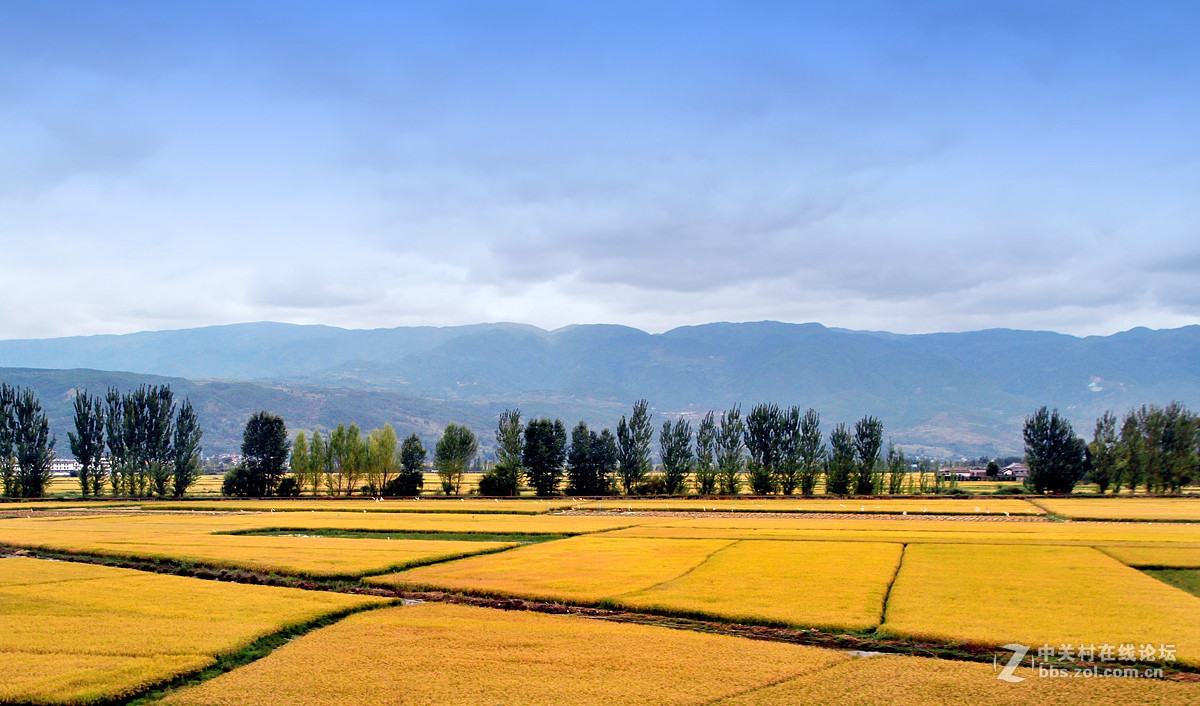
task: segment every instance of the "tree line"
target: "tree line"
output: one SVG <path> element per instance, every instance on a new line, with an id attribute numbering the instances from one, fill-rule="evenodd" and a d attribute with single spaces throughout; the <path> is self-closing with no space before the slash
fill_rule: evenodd
<path id="1" fill-rule="evenodd" d="M 5 497 L 41 497 L 49 483 L 56 439 L 50 435 L 48 418 L 42 409 L 40 401 L 31 389 L 16 387 L 3 383 L 0 387 L 0 479 Z"/>
<path id="2" fill-rule="evenodd" d="M 1114 413 L 1106 411 L 1096 422 L 1091 443 L 1076 436 L 1069 422 L 1056 411 L 1042 407 L 1026 419 L 1023 432 L 1030 473 L 1025 485 L 1035 492 L 1070 493 L 1077 483 L 1085 480 L 1095 483 L 1100 493 L 1119 493 L 1124 487 L 1133 493 L 1140 487 L 1151 493 L 1178 493 L 1186 486 L 1200 479 L 1200 418 L 1177 401 L 1163 407 L 1144 405 L 1129 411 L 1120 422 Z"/>
<path id="3" fill-rule="evenodd" d="M 755 494 L 813 495 L 821 476 L 826 478 L 825 492 L 836 495 L 901 493 L 908 463 L 902 452 L 890 443 L 884 453 L 882 422 L 873 416 L 864 417 L 852 427 L 839 423 L 826 443 L 821 431 L 820 415 L 814 410 L 759 403 L 743 418 L 739 404 L 719 414 L 709 411 L 693 430 L 692 421 L 683 418 L 664 421 L 657 434 L 661 473 L 653 473 L 652 454 L 655 430 L 647 400 L 642 399 L 618 422 L 615 434 L 607 428 L 597 431 L 580 421 L 568 435 L 562 420 L 541 418 L 522 424 L 520 410 L 505 410 L 496 429 L 497 463 L 480 481 L 479 493 L 491 496 L 515 496 L 524 482 L 542 497 L 564 492 L 569 495 L 642 494 L 738 494 L 745 485 Z"/>

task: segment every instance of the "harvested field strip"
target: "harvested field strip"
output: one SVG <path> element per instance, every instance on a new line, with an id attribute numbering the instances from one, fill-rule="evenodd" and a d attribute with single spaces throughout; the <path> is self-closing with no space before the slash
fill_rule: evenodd
<path id="1" fill-rule="evenodd" d="M 821 703 L 872 706 L 883 703 L 904 706 L 908 704 L 961 704 L 965 706 L 1023 706 L 1027 704 L 1070 704 L 1195 703 L 1200 700 L 1200 684 L 1128 678 L 1038 678 L 1036 671 L 1026 668 L 1017 669 L 1015 675 L 1025 680 L 1014 684 L 999 680 L 992 665 L 914 657 L 882 655 L 839 662 L 826 669 L 714 702 L 726 706 L 786 706 Z"/>
<path id="2" fill-rule="evenodd" d="M 508 533 L 470 532 L 425 532 L 417 531 L 395 532 L 358 530 L 287 528 L 270 528 L 266 529 L 236 530 L 221 534 L 237 536 L 303 536 L 372 539 L 407 540 L 498 542 L 520 544 L 529 544 L 562 539 L 572 535 L 558 534 Z"/>
<path id="3" fill-rule="evenodd" d="M 1034 646 L 1045 644 L 1103 645 L 1137 644 L 1175 645 L 1179 662 L 1194 667 L 1200 664 L 1200 598 L 1158 581 L 1091 548 L 1020 546 L 977 546 L 913 544 L 906 549 L 905 559 L 891 593 L 883 634 L 997 646 L 1013 642 Z"/>
<path id="4" fill-rule="evenodd" d="M 206 581 L 91 565 L 22 558 L 4 558 L 0 560 L 0 686 L 1 698 L 12 701 L 81 703 L 120 697 L 212 664 L 219 655 L 237 652 L 265 635 L 384 602 L 378 598 Z"/>
<path id="5" fill-rule="evenodd" d="M 169 694 L 163 703 L 213 705 L 255 703 L 299 704 L 470 703 L 639 703 L 696 704 L 813 672 L 850 659 L 846 654 L 822 649 L 562 616 L 554 616 L 437 604 L 379 610 L 352 617 L 291 642 L 264 659 L 200 685 Z M 435 668 L 422 669 L 420 679 L 412 679 L 412 656 Z"/>
<path id="6" fill-rule="evenodd" d="M 1200 497 L 1152 498 L 1130 497 L 1037 498 L 1036 503 L 1049 511 L 1066 518 L 1121 521 L 1200 522 Z"/>
<path id="7" fill-rule="evenodd" d="M 665 542 L 654 540 L 620 539 L 586 535 L 558 541 L 523 547 L 502 554 L 480 557 L 371 578 L 370 583 L 404 588 L 453 590 L 484 595 L 512 596 L 533 599 L 595 604 L 616 595 L 637 591 L 674 578 L 698 565 L 713 552 L 732 543 L 724 540 L 688 540 Z"/>
<path id="8" fill-rule="evenodd" d="M 636 593 L 613 597 L 612 603 L 633 610 L 717 618 L 741 623 L 798 626 L 828 630 L 871 630 L 878 625 L 887 590 L 899 564 L 903 545 L 829 542 L 797 543 L 745 540 L 722 549 L 684 575 Z"/>

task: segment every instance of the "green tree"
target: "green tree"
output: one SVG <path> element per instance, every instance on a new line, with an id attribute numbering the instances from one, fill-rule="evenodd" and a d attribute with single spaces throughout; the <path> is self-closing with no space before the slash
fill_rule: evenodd
<path id="1" fill-rule="evenodd" d="M 172 447 L 173 477 L 172 493 L 176 497 L 182 497 L 199 476 L 201 467 L 201 444 L 202 432 L 198 418 L 189 400 L 185 399 L 180 406 L 174 427 L 174 435 Z"/>
<path id="2" fill-rule="evenodd" d="M 847 495 L 851 492 L 855 474 L 856 464 L 856 454 L 853 436 L 845 424 L 838 424 L 831 434 L 829 444 L 830 451 L 825 473 L 826 477 L 825 493 L 842 496 Z"/>
<path id="3" fill-rule="evenodd" d="M 16 389 L 5 383 L 0 383 L 0 482 L 2 482 L 2 489 L 4 497 L 12 497 L 16 495 L 16 467 L 14 462 L 15 422 L 14 416 L 16 401 Z"/>
<path id="4" fill-rule="evenodd" d="M 13 414 L 14 426 L 14 448 L 17 467 L 15 484 L 16 496 L 34 498 L 43 496 L 50 479 L 50 471 L 54 456 L 55 439 L 50 435 L 48 419 L 32 389 L 24 388 L 16 391 Z"/>
<path id="5" fill-rule="evenodd" d="M 1000 468 L 998 463 L 994 460 L 989 460 L 986 466 L 986 476 L 990 479 L 995 479 L 999 476 Z"/>
<path id="6" fill-rule="evenodd" d="M 740 413 L 740 405 L 735 405 L 722 415 L 716 439 L 717 455 L 717 471 L 720 493 L 728 495 L 737 495 L 740 491 L 741 482 L 740 478 L 744 464 L 743 450 L 744 446 L 743 441 L 744 425 Z"/>
<path id="7" fill-rule="evenodd" d="M 525 428 L 524 437 L 523 462 L 530 483 L 537 495 L 542 497 L 556 494 L 563 475 L 563 464 L 566 459 L 567 432 L 561 420 L 551 420 L 544 418 L 530 421 Z"/>
<path id="8" fill-rule="evenodd" d="M 362 476 L 366 465 L 366 446 L 363 441 L 359 427 L 355 424 L 345 425 L 340 423 L 330 435 L 328 450 L 330 461 L 326 482 L 329 492 L 334 495 L 351 495 Z"/>
<path id="9" fill-rule="evenodd" d="M 1105 493 L 1118 472 L 1118 441 L 1116 429 L 1116 416 L 1110 411 L 1106 411 L 1096 422 L 1093 440 L 1087 448 L 1090 465 L 1088 476 L 1090 481 L 1096 483 L 1101 494 Z"/>
<path id="10" fill-rule="evenodd" d="M 616 440 L 611 431 L 605 429 L 599 434 L 589 429 L 586 423 L 581 421 L 572 431 L 570 445 L 567 456 L 567 493 L 573 495 L 599 496 L 610 493 L 611 478 L 616 469 L 618 453 Z"/>
<path id="11" fill-rule="evenodd" d="M 246 494 L 255 497 L 264 497 L 272 495 L 286 472 L 289 457 L 290 443 L 283 418 L 265 411 L 260 411 L 249 418 L 244 431 L 241 450 L 247 475 L 247 482 L 244 487 Z"/>
<path id="12" fill-rule="evenodd" d="M 495 435 L 497 443 L 496 460 L 495 466 L 480 479 L 480 493 L 489 496 L 514 496 L 518 494 L 523 475 L 524 427 L 521 421 L 521 413 L 519 409 L 506 409 L 500 417 Z"/>
<path id="13" fill-rule="evenodd" d="M 367 436 L 366 448 L 368 485 L 375 496 L 383 495 L 385 489 L 389 486 L 399 472 L 400 468 L 398 453 L 398 437 L 391 424 L 385 424 L 383 428 L 374 430 Z"/>
<path id="14" fill-rule="evenodd" d="M 318 495 L 320 488 L 327 485 L 332 463 L 330 448 L 321 434 L 319 430 L 314 430 L 311 441 L 308 446 L 307 482 L 314 496 Z"/>
<path id="15" fill-rule="evenodd" d="M 402 442 L 400 454 L 401 469 L 395 481 L 387 494 L 398 496 L 418 496 L 424 484 L 424 466 L 427 456 L 427 452 L 420 439 L 416 433 L 412 433 Z"/>
<path id="16" fill-rule="evenodd" d="M 120 495 L 127 490 L 126 481 L 128 470 L 128 458 L 125 447 L 124 396 L 114 388 L 110 388 L 106 394 L 106 414 L 105 418 L 106 444 L 109 450 L 109 480 L 114 497 Z"/>
<path id="17" fill-rule="evenodd" d="M 1085 475 L 1085 442 L 1076 436 L 1068 420 L 1058 414 L 1057 410 L 1052 411 L 1043 406 L 1025 420 L 1023 435 L 1025 443 L 1025 459 L 1030 471 L 1025 484 L 1035 492 L 1069 493 Z"/>
<path id="18" fill-rule="evenodd" d="M 798 406 L 793 406 L 782 412 L 779 419 L 780 427 L 779 433 L 780 453 L 779 466 L 776 477 L 776 485 L 784 495 L 792 495 L 800 483 L 801 477 L 801 456 L 802 432 L 800 411 Z"/>
<path id="19" fill-rule="evenodd" d="M 77 394 L 74 401 L 74 432 L 68 432 L 71 450 L 81 468 L 79 476 L 81 495 L 85 496 L 89 494 L 98 495 L 105 479 L 102 460 L 105 446 L 104 431 L 104 413 L 100 397 L 89 395 L 85 388 Z"/>
<path id="20" fill-rule="evenodd" d="M 827 453 L 820 427 L 820 415 L 810 407 L 800 421 L 800 437 L 798 446 L 799 466 L 799 482 L 801 494 L 809 497 L 814 494 L 816 485 L 825 466 Z"/>
<path id="21" fill-rule="evenodd" d="M 752 408 L 745 421 L 744 439 L 748 457 L 746 465 L 746 472 L 754 495 L 766 495 L 774 492 L 776 478 L 781 458 L 782 415 L 776 404 L 759 404 Z"/>
<path id="22" fill-rule="evenodd" d="M 444 493 L 457 495 L 460 491 L 464 473 L 478 452 L 478 442 L 473 432 L 467 426 L 450 423 L 445 429 L 441 438 L 435 446 L 434 466 L 439 476 Z"/>
<path id="23" fill-rule="evenodd" d="M 898 449 L 890 440 L 887 455 L 888 480 L 887 484 L 889 494 L 896 495 L 902 492 L 905 478 L 907 474 L 908 467 L 908 463 L 902 450 Z"/>
<path id="24" fill-rule="evenodd" d="M 717 483 L 716 467 L 714 463 L 716 451 L 716 444 L 717 432 L 714 413 L 709 410 L 701 421 L 696 433 L 696 458 L 694 468 L 694 481 L 696 492 L 700 495 L 712 495 L 715 491 Z"/>
<path id="25" fill-rule="evenodd" d="M 1134 412 L 1130 412 L 1123 420 L 1119 443 L 1117 451 L 1118 474 L 1114 480 L 1114 494 L 1119 493 L 1122 485 L 1129 488 L 1131 494 L 1136 491 L 1144 476 L 1143 466 L 1144 450 L 1144 445 L 1137 417 Z"/>
<path id="26" fill-rule="evenodd" d="M 880 420 L 872 416 L 866 416 L 857 422 L 855 426 L 854 444 L 856 455 L 856 471 L 854 485 L 854 492 L 859 495 L 870 495 L 875 493 L 877 489 L 876 476 L 876 467 L 879 463 L 882 446 L 883 426 Z"/>
<path id="27" fill-rule="evenodd" d="M 617 431 L 618 459 L 619 473 L 623 491 L 627 495 L 632 494 L 636 485 L 642 481 L 651 468 L 650 455 L 650 445 L 653 437 L 652 416 L 649 412 L 647 400 L 641 399 L 634 405 L 632 414 L 628 421 L 623 415 L 618 424 Z"/>
<path id="28" fill-rule="evenodd" d="M 692 470 L 695 458 L 691 447 L 692 433 L 690 422 L 681 418 L 674 422 L 664 421 L 659 437 L 661 458 L 664 472 L 665 489 L 667 494 L 674 495 L 683 491 L 688 477 Z"/>
<path id="29" fill-rule="evenodd" d="M 306 485 L 311 477 L 311 471 L 312 459 L 307 438 L 304 431 L 299 431 L 293 441 L 289 463 L 289 468 L 293 477 L 297 479 L 300 489 Z"/>

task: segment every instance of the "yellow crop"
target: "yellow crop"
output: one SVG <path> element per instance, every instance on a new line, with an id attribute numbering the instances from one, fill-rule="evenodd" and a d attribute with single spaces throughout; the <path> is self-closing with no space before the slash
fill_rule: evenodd
<path id="1" fill-rule="evenodd" d="M 991 522 L 967 520 L 953 521 L 881 519 L 877 520 L 855 519 L 771 518 L 739 517 L 735 518 L 660 518 L 644 521 L 631 528 L 608 532 L 607 536 L 682 538 L 830 540 L 919 543 L 1074 545 L 1079 546 L 1161 546 L 1200 548 L 1200 524 L 1172 523 L 1050 522 Z"/>
<path id="2" fill-rule="evenodd" d="M 698 565 L 714 552 L 733 543 L 725 540 L 676 540 L 616 539 L 588 535 L 528 546 L 498 554 L 414 569 L 396 574 L 371 578 L 370 582 L 389 585 L 436 588 L 559 601 L 594 603 L 621 594 L 639 591 L 675 578 Z"/>
<path id="3" fill-rule="evenodd" d="M 872 706 L 885 703 L 894 706 L 937 704 L 972 706 L 1024 706 L 1028 704 L 1124 705 L 1142 703 L 1182 704 L 1200 702 L 1200 685 L 1135 678 L 1040 678 L 1034 670 L 1020 669 L 1014 673 L 1026 681 L 1013 683 L 998 680 L 992 664 L 985 664 L 887 655 L 841 661 L 824 670 L 715 702 L 724 706 L 792 706 L 796 704 L 838 704 Z"/>
<path id="4" fill-rule="evenodd" d="M 1175 645 L 1180 662 L 1200 664 L 1200 599 L 1126 566 L 1095 549 L 1072 547 L 1008 546 L 972 546 L 909 544 L 889 601 L 883 631 L 894 634 L 993 645 L 1015 642 L 1028 645 L 1093 644 Z"/>
<path id="5" fill-rule="evenodd" d="M 848 542 L 800 542 L 740 541 L 713 554 L 708 560 L 684 575 L 640 592 L 615 598 L 616 603 L 634 609 L 702 614 L 742 622 L 764 622 L 833 629 L 866 629 L 878 626 L 883 600 L 901 557 L 901 545 Z"/>
<path id="6" fill-rule="evenodd" d="M 92 565 L 21 558 L 0 558 L 0 699 L 42 702 L 83 701 L 120 696 L 140 687 L 206 666 L 216 655 L 236 651 L 259 637 L 333 613 L 381 601 L 377 598 L 208 581 Z"/>
<path id="7" fill-rule="evenodd" d="M 653 499 L 623 499 L 601 500 L 582 505 L 582 509 L 606 509 L 641 511 L 657 510 L 668 511 L 711 511 L 755 513 L 770 512 L 803 514 L 810 513 L 867 514 L 875 513 L 898 514 L 906 512 L 913 515 L 930 514 L 975 515 L 1035 515 L 1045 512 L 1024 500 L 1008 498 L 975 498 L 957 499 L 943 498 L 847 499 L 825 498 L 756 498 L 750 499 L 657 498 Z"/>
<path id="8" fill-rule="evenodd" d="M 1106 547 L 1101 550 L 1125 564 L 1136 567 L 1200 568 L 1200 548 L 1183 548 L 1156 546 L 1148 547 Z"/>
<path id="9" fill-rule="evenodd" d="M 357 498 L 351 499 L 202 500 L 142 502 L 142 508 L 152 510 L 254 511 L 323 511 L 413 513 L 542 514 L 558 509 L 584 505 L 588 501 L 577 501 L 570 499 L 543 499 L 498 500 L 478 498 L 392 499 Z"/>
<path id="10" fill-rule="evenodd" d="M 202 518 L 200 522 L 171 516 L 123 517 L 59 519 L 16 518 L 0 524 L 0 542 L 25 548 L 146 559 L 168 559 L 216 566 L 308 576 L 352 576 L 398 569 L 406 566 L 496 550 L 516 545 L 496 542 L 339 538 L 312 536 L 247 536 L 214 534 L 213 530 L 223 523 L 207 521 L 216 518 Z"/>
<path id="11" fill-rule="evenodd" d="M 438 604 L 383 609 L 354 616 L 293 641 L 263 659 L 195 687 L 170 694 L 164 704 L 217 706 L 253 703 L 322 705 L 367 704 L 644 704 L 698 704 L 823 669 L 849 659 L 844 653 L 816 648 L 589 619 Z"/>
<path id="12" fill-rule="evenodd" d="M 1164 520 L 1200 522 L 1200 498 L 1191 497 L 1169 498 L 1140 498 L 1136 497 L 1104 498 L 1040 498 L 1035 501 L 1049 511 L 1066 517 L 1081 519 L 1136 520 Z"/>

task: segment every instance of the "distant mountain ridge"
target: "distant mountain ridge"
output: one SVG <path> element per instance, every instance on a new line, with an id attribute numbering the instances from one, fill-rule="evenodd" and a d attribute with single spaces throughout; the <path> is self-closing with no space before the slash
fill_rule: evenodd
<path id="1" fill-rule="evenodd" d="M 332 418 L 303 399 L 341 400 L 333 405 L 346 419 L 402 415 L 430 431 L 456 415 L 486 426 L 475 431 L 489 442 L 495 414 L 507 406 L 610 426 L 635 399 L 647 397 L 660 418 L 765 401 L 816 407 L 830 424 L 874 413 L 885 421 L 888 435 L 909 446 L 974 454 L 1018 452 L 1020 422 L 1034 407 L 1045 404 L 1061 408 L 1085 434 L 1101 411 L 1177 399 L 1193 407 L 1200 398 L 1200 325 L 1164 330 L 1135 329 L 1109 336 L 1076 337 L 1057 333 L 997 329 L 971 332 L 909 335 L 832 329 L 818 324 L 755 322 L 687 326 L 656 334 L 616 325 L 577 325 L 551 331 L 519 324 L 351 330 L 332 327 L 258 323 L 122 335 L 0 341 L 0 367 L 127 372 L 187 379 L 198 394 L 215 393 L 218 379 L 244 403 L 260 398 L 264 409 L 273 403 L 297 429 Z M 0 370 L 5 381 L 16 371 Z"/>

